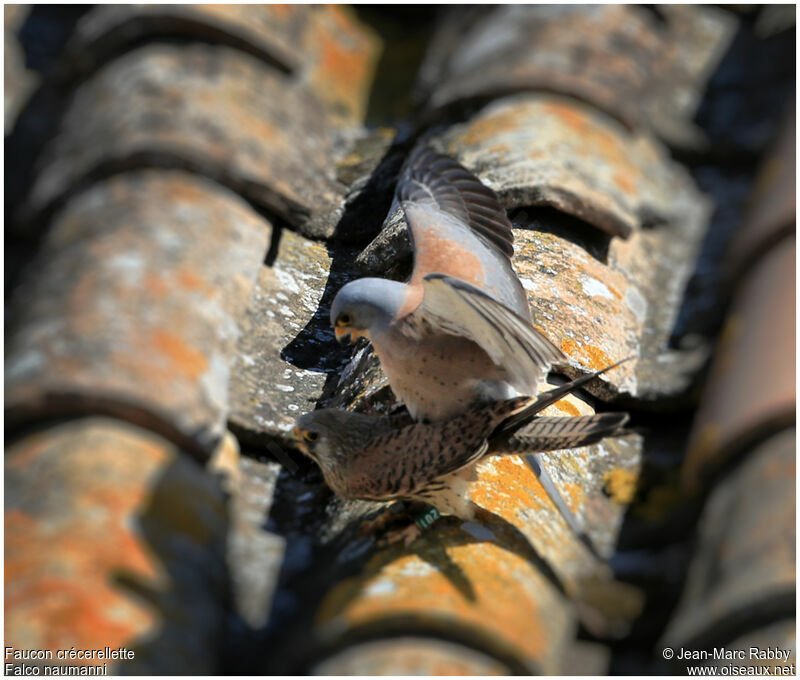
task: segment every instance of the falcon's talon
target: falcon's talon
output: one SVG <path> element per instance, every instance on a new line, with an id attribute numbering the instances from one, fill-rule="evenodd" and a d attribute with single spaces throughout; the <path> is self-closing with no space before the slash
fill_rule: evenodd
<path id="1" fill-rule="evenodd" d="M 388 532 L 376 543 L 381 547 L 388 547 L 402 542 L 404 548 L 408 547 L 418 538 L 422 535 L 422 530 L 414 522 L 405 527 L 400 529 L 395 529 Z"/>

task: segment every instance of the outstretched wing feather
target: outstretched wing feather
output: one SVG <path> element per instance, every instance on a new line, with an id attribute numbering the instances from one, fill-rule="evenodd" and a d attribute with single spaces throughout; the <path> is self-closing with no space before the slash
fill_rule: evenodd
<path id="1" fill-rule="evenodd" d="M 506 369 L 510 380 L 518 390 L 531 393 L 552 365 L 564 361 L 564 355 L 525 319 L 471 285 L 447 275 L 432 274 L 425 277 L 423 300 L 419 310 L 425 322 L 435 330 L 448 334 L 467 338 L 475 342 L 487 353 L 494 363 Z"/>
<path id="2" fill-rule="evenodd" d="M 428 203 L 459 221 L 479 236 L 487 246 L 499 252 L 508 260 L 513 256 L 513 237 L 512 226 L 504 209 L 494 192 L 479 181 L 475 176 L 454 160 L 438 153 L 425 146 L 420 146 L 411 154 L 402 172 L 397 188 L 397 195 L 401 203 Z M 424 227 L 409 217 L 409 224 L 412 233 Z"/>

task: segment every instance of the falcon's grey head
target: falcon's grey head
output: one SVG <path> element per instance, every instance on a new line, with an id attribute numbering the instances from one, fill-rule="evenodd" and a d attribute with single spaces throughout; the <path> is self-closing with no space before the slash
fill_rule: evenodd
<path id="1" fill-rule="evenodd" d="M 310 412 L 299 418 L 292 432 L 302 452 L 322 465 L 323 461 L 336 461 L 355 451 L 367 441 L 375 425 L 375 417 L 333 408 Z"/>
<path id="2" fill-rule="evenodd" d="M 300 417 L 292 433 L 301 452 L 314 460 L 319 466 L 329 486 L 342 495 L 346 495 L 346 474 L 351 467 L 347 463 L 361 452 L 373 434 L 376 423 L 375 416 L 349 412 L 339 409 L 330 408 L 310 412 Z"/>
<path id="3" fill-rule="evenodd" d="M 407 286 L 400 282 L 377 278 L 363 278 L 348 283 L 339 290 L 332 304 L 330 317 L 338 342 L 354 342 L 361 336 L 367 337 L 388 327 L 390 323 L 398 317 L 406 300 Z"/>

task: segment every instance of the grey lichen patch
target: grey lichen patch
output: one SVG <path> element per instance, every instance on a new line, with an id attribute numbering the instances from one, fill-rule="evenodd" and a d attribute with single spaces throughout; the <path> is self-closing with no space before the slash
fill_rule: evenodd
<path id="1" fill-rule="evenodd" d="M 400 207 L 395 205 L 393 210 L 385 220 L 380 232 L 356 258 L 356 265 L 363 276 L 385 275 L 386 271 L 397 267 L 404 261 L 413 257 L 413 250 L 410 235 L 403 211 Z"/>
<path id="2" fill-rule="evenodd" d="M 240 324 L 272 227 L 240 197 L 208 180 L 183 172 L 150 170 L 118 175 L 73 198 L 52 224 L 41 247 L 38 264 L 16 292 L 17 322 L 9 340 L 5 417 L 25 419 L 46 413 L 51 416 L 102 410 L 147 426 L 186 446 L 202 448 L 205 456 L 224 430 L 231 363 L 240 330 Z"/>
<path id="3" fill-rule="evenodd" d="M 329 374 L 337 372 L 346 356 L 336 344 L 328 318 L 328 306 L 332 295 L 352 276 L 347 266 L 352 256 L 346 249 L 336 251 L 285 229 L 281 235 L 277 255 L 273 266 L 263 265 L 252 294 L 232 373 L 230 422 L 240 438 L 250 444 L 261 444 L 272 438 L 288 441 L 288 433 L 299 416 L 313 409 L 321 396 Z"/>

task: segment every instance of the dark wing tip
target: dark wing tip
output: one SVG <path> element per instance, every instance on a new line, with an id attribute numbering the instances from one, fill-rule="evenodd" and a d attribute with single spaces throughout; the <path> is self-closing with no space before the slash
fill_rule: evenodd
<path id="1" fill-rule="evenodd" d="M 401 173 L 396 192 L 400 201 L 434 201 L 440 210 L 452 215 L 463 222 L 486 242 L 509 259 L 513 256 L 513 235 L 511 223 L 495 192 L 480 181 L 476 176 L 450 157 L 437 152 L 423 144 L 414 149 L 407 160 Z"/>

